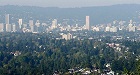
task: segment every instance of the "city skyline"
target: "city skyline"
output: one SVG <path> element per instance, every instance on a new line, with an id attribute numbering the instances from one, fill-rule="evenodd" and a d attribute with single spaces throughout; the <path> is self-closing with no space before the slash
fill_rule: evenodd
<path id="1" fill-rule="evenodd" d="M 140 0 L 95 0 L 34 0 L 36 1 L 30 0 L 0 0 L 0 75 L 140 75 Z"/>
<path id="2" fill-rule="evenodd" d="M 135 32 L 137 29 L 139 32 L 140 28 L 139 24 L 137 25 L 134 24 L 136 23 L 132 21 L 134 20 L 130 20 L 129 22 L 122 23 L 122 21 L 118 22 L 120 21 L 116 22 L 118 21 L 114 21 L 111 23 L 109 23 L 103 26 L 101 25 L 103 24 L 94 25 L 91 26 L 90 23 L 90 16 L 86 16 L 85 23 L 86 24 L 82 26 L 78 26 L 78 24 L 74 25 L 70 25 L 68 24 L 64 25 L 61 23 L 58 24 L 57 21 L 57 19 L 52 20 L 52 22 L 49 26 L 47 23 L 44 23 L 40 24 L 39 19 L 38 21 L 37 19 L 35 24 L 34 20 L 29 20 L 29 23 L 22 23 L 22 18 L 18 19 L 18 25 L 15 24 L 17 23 L 9 23 L 10 19 L 9 17 L 11 16 L 8 14 L 6 14 L 5 17 L 5 23 L 1 23 L 0 26 L 0 32 L 17 32 L 21 31 L 26 32 L 38 33 L 43 31 L 43 33 L 45 29 L 45 32 L 49 32 L 54 30 L 61 31 L 77 31 L 82 30 L 80 31 L 86 30 L 91 31 L 95 32 L 93 31 L 100 32 L 98 31 L 111 32 L 116 32 L 124 30 L 131 32 Z M 68 38 L 69 40 L 69 36 L 68 35 L 64 35 L 63 39 L 64 38 L 66 39 Z"/>
<path id="3" fill-rule="evenodd" d="M 21 1 L 17 0 L 11 0 L 13 1 L 5 0 L 1 0 L 0 3 L 1 7 L 3 5 L 14 5 L 29 6 L 33 6 L 48 7 L 60 7 L 64 8 L 75 7 L 82 7 L 97 6 L 106 6 L 118 4 L 140 4 L 140 1 L 138 0 L 132 0 L 134 1 L 130 0 L 122 0 L 124 1 L 120 0 L 107 0 L 109 1 L 103 0 L 102 1 L 96 0 L 57 0 L 57 2 L 53 0 L 46 0 L 48 1 L 44 0 L 35 1 L 33 0 L 19 0 Z"/>

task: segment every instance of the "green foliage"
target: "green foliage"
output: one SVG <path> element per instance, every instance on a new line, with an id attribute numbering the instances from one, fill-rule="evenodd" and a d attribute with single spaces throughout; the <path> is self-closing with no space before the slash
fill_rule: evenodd
<path id="1" fill-rule="evenodd" d="M 1 33 L 0 38 L 0 71 L 1 75 L 42 75 L 40 74 L 48 75 L 52 75 L 54 71 L 59 71 L 63 73 L 67 72 L 69 70 L 68 69 L 76 67 L 91 68 L 89 69 L 97 68 L 101 69 L 102 72 L 105 67 L 105 64 L 110 63 L 111 63 L 112 67 L 112 70 L 116 72 L 128 74 L 129 73 L 135 73 L 138 75 L 140 74 L 140 63 L 135 61 L 135 55 L 127 54 L 123 54 L 127 56 L 133 56 L 130 58 L 126 59 L 122 55 L 118 53 L 112 48 L 106 45 L 106 42 L 94 40 L 67 40 L 69 41 L 63 40 L 58 40 L 52 39 L 46 34 L 41 33 L 43 34 L 19 33 Z M 133 48 L 133 46 L 137 45 L 137 48 L 135 48 L 135 51 L 139 50 L 139 47 L 140 43 L 126 41 L 122 43 L 126 45 L 127 46 L 129 46 Z M 15 56 L 11 53 L 15 53 L 17 51 L 21 52 L 21 55 Z M 122 56 L 122 57 L 117 56 L 117 54 Z"/>

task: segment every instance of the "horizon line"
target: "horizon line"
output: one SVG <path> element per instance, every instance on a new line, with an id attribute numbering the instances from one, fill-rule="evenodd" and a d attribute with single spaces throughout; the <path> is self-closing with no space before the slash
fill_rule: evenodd
<path id="1" fill-rule="evenodd" d="M 35 7 L 48 8 L 81 8 L 94 7 L 106 7 L 110 6 L 123 5 L 140 5 L 140 4 L 133 3 L 131 4 L 118 4 L 106 5 L 93 6 L 80 6 L 82 7 L 78 6 L 72 7 L 67 7 L 55 6 L 38 6 L 32 5 L 34 6 L 30 5 L 14 5 L 10 4 L 4 5 L 0 5 L 1 6 L 14 6 L 27 7 Z"/>

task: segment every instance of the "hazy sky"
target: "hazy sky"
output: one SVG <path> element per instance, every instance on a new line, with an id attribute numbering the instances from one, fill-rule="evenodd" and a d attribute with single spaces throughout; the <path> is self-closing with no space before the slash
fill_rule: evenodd
<path id="1" fill-rule="evenodd" d="M 12 5 L 23 5 L 34 6 L 49 7 L 80 7 L 95 6 L 104 6 L 108 5 L 121 4 L 138 4 L 139 3 L 140 5 L 140 0 L 0 0 L 0 5 L 9 5 L 7 4 Z"/>

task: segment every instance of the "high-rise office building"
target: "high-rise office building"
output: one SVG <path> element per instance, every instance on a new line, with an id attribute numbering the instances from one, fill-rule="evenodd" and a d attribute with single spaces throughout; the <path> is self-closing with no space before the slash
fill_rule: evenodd
<path id="1" fill-rule="evenodd" d="M 6 14 L 5 17 L 5 24 L 10 24 L 9 21 L 9 14 Z"/>
<path id="2" fill-rule="evenodd" d="M 88 31 L 90 29 L 89 22 L 89 16 L 86 16 L 86 26 L 85 26 Z"/>
<path id="3" fill-rule="evenodd" d="M 31 29 L 31 32 L 34 32 L 34 25 L 33 20 L 29 20 L 29 25 Z"/>
<path id="4" fill-rule="evenodd" d="M 51 29 L 55 29 L 57 26 L 57 19 L 55 19 L 52 21 L 52 25 Z"/>
<path id="5" fill-rule="evenodd" d="M 4 32 L 4 24 L 2 23 L 0 23 L 0 32 Z"/>
<path id="6" fill-rule="evenodd" d="M 40 21 L 38 19 L 35 24 L 34 28 L 36 32 L 40 32 L 42 29 L 41 28 Z"/>
<path id="7" fill-rule="evenodd" d="M 40 27 L 40 21 L 38 19 L 35 24 L 37 27 Z"/>
<path id="8" fill-rule="evenodd" d="M 11 24 L 6 24 L 6 32 L 11 32 L 12 29 Z"/>
<path id="9" fill-rule="evenodd" d="M 57 26 L 57 19 L 54 19 L 55 24 L 54 22 L 55 26 Z"/>
<path id="10" fill-rule="evenodd" d="M 21 30 L 22 27 L 22 23 L 23 25 L 22 20 L 23 19 L 19 19 L 18 24 L 19 22 L 19 27 Z"/>
<path id="11" fill-rule="evenodd" d="M 133 25 L 133 21 L 131 19 L 130 22 L 128 26 L 129 33 L 130 32 L 135 32 L 136 31 L 136 27 L 137 26 Z"/>
<path id="12" fill-rule="evenodd" d="M 16 29 L 16 25 L 14 23 L 12 26 L 12 31 L 14 32 L 18 31 Z"/>
<path id="13" fill-rule="evenodd" d="M 33 26 L 33 20 L 29 20 L 29 26 Z"/>

